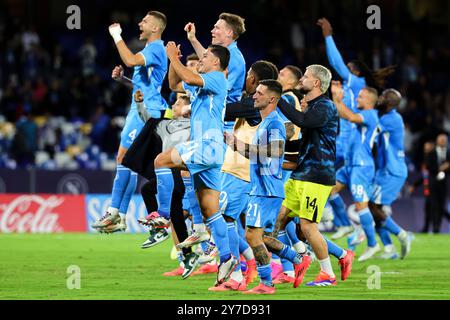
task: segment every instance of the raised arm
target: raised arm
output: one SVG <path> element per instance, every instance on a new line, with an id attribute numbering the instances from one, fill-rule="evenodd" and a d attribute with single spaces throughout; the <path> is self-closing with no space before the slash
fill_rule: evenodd
<path id="1" fill-rule="evenodd" d="M 359 124 L 364 122 L 364 119 L 362 115 L 355 113 L 352 112 L 343 102 L 343 92 L 342 85 L 337 81 L 333 81 L 332 84 L 331 89 L 333 97 L 333 101 L 335 104 L 338 111 L 339 116 L 353 123 Z"/>
<path id="2" fill-rule="evenodd" d="M 140 53 L 134 54 L 131 52 L 123 40 L 121 36 L 122 28 L 121 30 L 120 24 L 116 23 L 109 26 L 109 31 L 114 40 L 120 56 L 124 64 L 128 67 L 141 66 L 145 65 L 145 60 L 143 54 Z"/>
<path id="3" fill-rule="evenodd" d="M 124 71 L 122 66 L 120 65 L 114 68 L 112 72 L 112 79 L 132 89 L 133 87 L 133 85 L 132 80 L 124 76 Z"/>
<path id="4" fill-rule="evenodd" d="M 350 76 L 350 71 L 346 65 L 339 51 L 336 46 L 336 45 L 332 36 L 332 28 L 330 22 L 325 18 L 321 18 L 323 19 L 319 19 L 317 24 L 322 28 L 322 32 L 325 39 L 326 49 L 327 55 L 329 62 L 332 67 L 339 75 L 343 80 L 348 80 Z"/>
<path id="5" fill-rule="evenodd" d="M 204 83 L 202 77 L 198 74 L 197 74 L 190 70 L 181 63 L 180 58 L 180 52 L 179 47 L 172 41 L 167 43 L 166 49 L 167 55 L 170 62 L 169 77 L 171 73 L 173 78 L 175 75 L 180 79 L 172 78 L 174 87 L 178 83 L 178 79 L 182 81 L 189 85 L 200 87 L 203 87 Z M 170 77 L 169 82 L 170 84 Z"/>
<path id="6" fill-rule="evenodd" d="M 187 32 L 187 37 L 194 49 L 198 57 L 204 56 L 203 55 L 206 50 L 198 40 L 197 41 L 196 35 L 196 31 L 195 24 L 190 22 L 185 26 L 184 30 Z"/>

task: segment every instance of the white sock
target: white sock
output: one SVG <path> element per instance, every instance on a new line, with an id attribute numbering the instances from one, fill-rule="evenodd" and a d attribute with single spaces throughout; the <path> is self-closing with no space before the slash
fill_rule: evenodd
<path id="1" fill-rule="evenodd" d="M 241 283 L 242 282 L 244 278 L 243 277 L 242 272 L 240 268 L 240 265 L 238 269 L 238 270 L 233 271 L 230 277 L 237 282 Z"/>
<path id="2" fill-rule="evenodd" d="M 110 207 L 107 209 L 107 212 L 111 214 L 112 215 L 117 215 L 119 213 L 119 209 Z"/>
<path id="3" fill-rule="evenodd" d="M 206 227 L 204 223 L 200 224 L 194 224 L 194 225 L 193 229 L 197 232 L 206 232 Z"/>
<path id="4" fill-rule="evenodd" d="M 127 218 L 126 217 L 126 213 L 123 213 L 119 212 L 119 216 L 123 219 Z"/>
<path id="5" fill-rule="evenodd" d="M 297 242 L 297 243 L 293 245 L 294 250 L 298 253 L 304 254 L 307 250 L 306 245 L 301 241 Z"/>
<path id="6" fill-rule="evenodd" d="M 295 275 L 295 271 L 285 271 L 284 273 L 287 275 L 291 277 L 294 277 Z"/>
<path id="7" fill-rule="evenodd" d="M 343 254 L 338 258 L 341 259 L 342 259 L 347 255 L 347 251 L 345 250 L 343 250 Z"/>
<path id="8" fill-rule="evenodd" d="M 249 248 L 245 250 L 242 254 L 246 260 L 247 261 L 255 259 L 252 249 L 249 246 Z"/>
<path id="9" fill-rule="evenodd" d="M 394 245 L 392 244 L 388 245 L 386 245 L 384 246 L 384 250 L 385 252 L 389 252 L 389 253 L 394 251 L 395 249 Z"/>
<path id="10" fill-rule="evenodd" d="M 329 257 L 327 258 L 319 261 L 321 268 L 322 272 L 323 271 L 332 277 L 335 277 L 335 275 L 332 268 L 331 262 Z"/>

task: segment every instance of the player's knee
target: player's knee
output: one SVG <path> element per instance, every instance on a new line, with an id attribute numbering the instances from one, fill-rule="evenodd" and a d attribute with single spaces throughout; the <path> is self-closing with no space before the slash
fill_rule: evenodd
<path id="1" fill-rule="evenodd" d="M 365 209 L 368 208 L 368 202 L 357 202 L 355 205 L 357 211 L 360 211 Z"/>
<path id="2" fill-rule="evenodd" d="M 164 166 L 164 156 L 161 154 L 159 154 L 155 159 L 154 161 L 154 165 L 155 169 L 158 168 L 160 168 Z"/>

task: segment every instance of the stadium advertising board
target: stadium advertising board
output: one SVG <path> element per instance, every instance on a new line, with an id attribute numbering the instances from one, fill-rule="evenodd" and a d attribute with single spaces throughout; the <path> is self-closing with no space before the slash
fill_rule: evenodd
<path id="1" fill-rule="evenodd" d="M 99 218 L 105 214 L 111 202 L 111 196 L 107 194 L 87 194 L 86 197 L 86 208 L 85 208 L 87 224 L 87 232 L 98 232 L 90 226 Z M 138 218 L 144 218 L 147 214 L 145 204 L 140 195 L 134 195 L 131 199 L 128 210 L 127 215 L 127 232 L 132 233 L 143 233 L 147 232 L 146 228 L 141 225 L 137 222 Z"/>
<path id="2" fill-rule="evenodd" d="M 0 233 L 47 233 L 70 232 L 82 232 L 86 230 L 85 208 L 85 196 L 58 195 L 44 194 L 4 194 L 0 196 Z"/>

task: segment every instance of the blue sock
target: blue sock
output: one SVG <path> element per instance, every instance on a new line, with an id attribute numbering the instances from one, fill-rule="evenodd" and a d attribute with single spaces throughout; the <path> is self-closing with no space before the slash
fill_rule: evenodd
<path id="1" fill-rule="evenodd" d="M 293 263 L 297 264 L 301 263 L 301 258 L 300 254 L 299 254 L 289 246 L 284 244 L 283 247 L 283 248 L 278 254 L 280 257 L 288 260 Z"/>
<path id="2" fill-rule="evenodd" d="M 392 243 L 391 237 L 390 236 L 390 232 L 385 228 L 381 226 L 379 226 L 375 228 L 384 246 L 391 245 Z"/>
<path id="3" fill-rule="evenodd" d="M 334 194 L 329 197 L 329 202 L 332 208 L 334 213 L 338 218 L 343 226 L 351 226 L 351 224 L 346 212 L 345 205 L 342 199 L 339 194 Z"/>
<path id="4" fill-rule="evenodd" d="M 119 212 L 125 214 L 127 213 L 130 201 L 136 189 L 137 183 L 137 175 L 135 172 L 131 172 L 130 175 L 126 190 L 125 191 L 120 204 Z"/>
<path id="5" fill-rule="evenodd" d="M 259 265 L 258 263 L 257 268 L 258 274 L 262 283 L 269 286 L 273 286 L 271 274 L 271 269 L 270 264 L 264 265 Z"/>
<path id="6" fill-rule="evenodd" d="M 343 249 L 327 238 L 328 237 L 323 236 L 323 237 L 327 244 L 328 248 L 328 252 L 329 254 L 334 256 L 339 259 L 340 259 L 344 252 L 344 249 Z"/>
<path id="7" fill-rule="evenodd" d="M 235 222 L 227 222 L 229 245 L 231 253 L 240 261 L 239 246 L 239 236 L 237 231 Z M 241 268 L 240 264 L 239 263 L 236 267 L 237 268 Z"/>
<path id="8" fill-rule="evenodd" d="M 113 185 L 111 205 L 112 208 L 116 208 L 119 209 L 122 201 L 123 196 L 127 188 L 128 183 L 130 176 L 131 170 L 127 168 L 122 165 L 117 165 L 116 176 Z"/>
<path id="9" fill-rule="evenodd" d="M 245 236 L 243 238 L 239 233 L 239 252 L 242 254 L 244 252 L 250 247 L 247 242 Z"/>
<path id="10" fill-rule="evenodd" d="M 157 178 L 157 195 L 158 205 L 158 212 L 162 217 L 166 218 L 166 219 L 170 217 L 170 210 L 171 206 L 172 194 L 174 186 L 174 182 L 171 169 L 163 168 L 158 168 L 160 169 L 155 169 L 155 173 Z"/>
<path id="11" fill-rule="evenodd" d="M 241 221 L 239 216 L 238 219 L 236 221 L 237 225 L 237 229 L 239 236 L 245 239 L 246 235 L 245 237 L 245 226 L 243 226 Z"/>
<path id="12" fill-rule="evenodd" d="M 286 226 L 286 231 L 287 235 L 290 240 L 292 244 L 296 244 L 296 243 L 300 242 L 296 232 L 296 224 L 294 221 L 290 221 Z"/>
<path id="13" fill-rule="evenodd" d="M 291 247 L 291 243 L 288 236 L 287 231 L 280 231 L 277 239 L 287 246 Z M 294 269 L 292 262 L 285 258 L 282 258 L 281 260 L 284 272 L 289 271 L 293 271 Z"/>
<path id="14" fill-rule="evenodd" d="M 194 224 L 200 224 L 204 223 L 203 218 L 199 204 L 197 199 L 196 197 L 191 199 L 190 200 L 190 212 L 192 216 L 193 225 Z"/>
<path id="15" fill-rule="evenodd" d="M 391 217 L 388 217 L 383 223 L 382 221 L 382 226 L 386 229 L 393 234 L 397 236 L 402 230 L 395 222 Z"/>
<path id="16" fill-rule="evenodd" d="M 368 244 L 369 247 L 373 247 L 377 244 L 375 234 L 374 221 L 372 215 L 368 207 L 364 209 L 358 212 L 360 218 L 360 222 L 364 230 L 364 232 L 367 238 Z"/>
<path id="17" fill-rule="evenodd" d="M 333 221 L 334 227 L 338 228 L 342 226 L 343 226 L 342 222 L 338 215 L 334 213 L 334 210 L 332 209 L 333 211 L 333 217 L 334 215 Z M 332 207 L 331 204 L 329 205 Z M 329 203 L 329 202 L 330 201 L 326 202 Z"/>
<path id="18" fill-rule="evenodd" d="M 219 252 L 220 258 L 220 263 L 227 261 L 231 257 L 231 253 L 230 249 L 227 229 L 227 225 L 222 215 L 221 210 L 210 217 L 205 221 L 211 232 L 214 239 Z"/>

